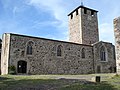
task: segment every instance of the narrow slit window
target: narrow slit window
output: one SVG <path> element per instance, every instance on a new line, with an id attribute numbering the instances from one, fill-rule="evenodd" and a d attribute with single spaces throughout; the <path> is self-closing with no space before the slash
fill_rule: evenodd
<path id="1" fill-rule="evenodd" d="M 82 58 L 85 58 L 85 48 L 83 48 L 81 52 Z"/>
<path id="2" fill-rule="evenodd" d="M 71 20 L 73 18 L 73 14 L 71 14 Z"/>
<path id="3" fill-rule="evenodd" d="M 91 15 L 94 16 L 94 11 L 91 11 Z"/>
<path id="4" fill-rule="evenodd" d="M 88 9 L 84 8 L 84 14 L 87 14 L 87 10 Z"/>
<path id="5" fill-rule="evenodd" d="M 62 56 L 62 46 L 60 44 L 57 48 L 57 56 Z"/>
<path id="6" fill-rule="evenodd" d="M 76 15 L 78 15 L 78 10 L 76 10 Z"/>

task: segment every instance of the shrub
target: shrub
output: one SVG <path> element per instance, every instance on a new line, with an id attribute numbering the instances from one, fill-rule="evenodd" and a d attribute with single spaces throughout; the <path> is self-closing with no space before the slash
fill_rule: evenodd
<path id="1" fill-rule="evenodd" d="M 8 69 L 8 73 L 11 74 L 16 74 L 16 67 L 14 66 L 9 66 Z"/>
<path id="2" fill-rule="evenodd" d="M 115 74 L 115 77 L 118 77 L 119 75 L 120 74 Z"/>

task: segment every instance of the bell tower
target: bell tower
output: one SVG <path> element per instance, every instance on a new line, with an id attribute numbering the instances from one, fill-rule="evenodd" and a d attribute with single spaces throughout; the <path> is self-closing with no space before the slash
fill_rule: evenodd
<path id="1" fill-rule="evenodd" d="M 98 11 L 88 8 L 82 5 L 78 7 L 69 14 L 68 13 L 69 21 L 69 41 L 72 42 L 81 44 L 85 44 L 90 45 L 94 43 L 99 41 L 98 25 L 97 13 Z"/>

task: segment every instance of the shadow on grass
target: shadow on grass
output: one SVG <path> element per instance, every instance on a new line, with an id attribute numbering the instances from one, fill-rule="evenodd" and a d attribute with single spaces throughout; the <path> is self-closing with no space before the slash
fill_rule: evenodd
<path id="1" fill-rule="evenodd" d="M 11 78 L 4 77 L 0 77 L 0 81 L 11 79 Z"/>
<path id="2" fill-rule="evenodd" d="M 90 82 L 92 83 L 86 84 L 88 83 L 84 84 L 77 84 L 79 83 L 71 85 L 61 88 L 61 90 L 120 90 L 114 87 L 114 86 L 107 83 L 106 82 L 96 83 Z"/>
<path id="3" fill-rule="evenodd" d="M 98 83 L 96 83 L 84 80 L 85 79 L 63 79 L 65 78 L 57 79 L 20 79 L 18 80 L 12 77 L 12 78 L 1 77 L 0 84 L 0 90 L 117 90 L 119 89 L 115 89 L 114 86 L 111 85 L 106 82 Z"/>

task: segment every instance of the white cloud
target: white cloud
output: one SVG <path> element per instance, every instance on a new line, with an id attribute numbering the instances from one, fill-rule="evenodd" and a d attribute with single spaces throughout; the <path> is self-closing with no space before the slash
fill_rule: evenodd
<path id="1" fill-rule="evenodd" d="M 43 8 L 41 9 L 51 11 L 54 16 L 57 20 L 63 22 L 57 27 L 61 26 L 59 27 L 66 27 L 67 25 L 66 20 L 67 22 L 67 14 L 66 13 L 67 9 L 65 8 L 66 7 L 61 4 L 62 3 L 64 2 L 61 0 L 28 0 L 28 4 L 31 5 L 32 5 L 38 8 Z"/>
<path id="2" fill-rule="evenodd" d="M 27 0 L 27 4 L 33 6 L 39 11 L 40 10 L 44 10 L 42 11 L 48 12 L 53 15 L 53 17 L 57 20 L 51 21 L 47 21 L 43 22 L 35 21 L 35 23 L 33 27 L 33 28 L 39 26 L 45 27 L 46 25 L 53 26 L 57 28 L 61 34 L 61 35 L 65 35 L 64 36 L 60 38 L 59 37 L 56 39 L 63 40 L 69 40 L 65 37 L 68 37 L 68 19 L 67 15 L 68 9 L 66 8 L 68 8 L 65 3 L 68 3 L 62 0 Z"/>
<path id="3" fill-rule="evenodd" d="M 50 26 L 54 26 L 55 27 L 59 25 L 60 23 L 61 25 L 61 22 L 56 20 L 57 21 L 41 21 L 43 22 L 38 21 L 34 21 L 34 24 L 31 28 L 43 27 Z"/>

